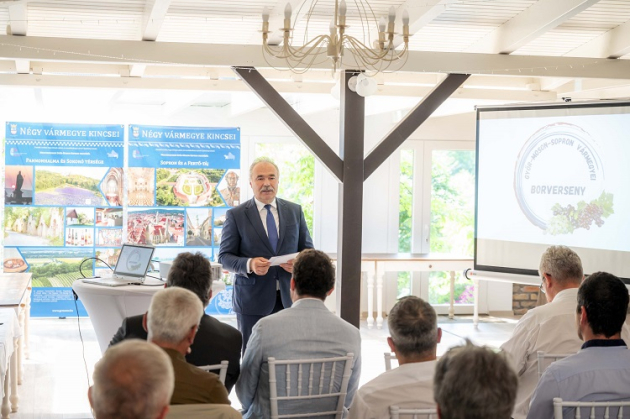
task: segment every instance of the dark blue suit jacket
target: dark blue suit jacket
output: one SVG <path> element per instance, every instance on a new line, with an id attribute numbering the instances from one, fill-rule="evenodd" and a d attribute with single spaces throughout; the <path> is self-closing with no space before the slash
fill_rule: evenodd
<path id="1" fill-rule="evenodd" d="M 248 201 L 228 211 L 223 228 L 218 260 L 228 271 L 235 273 L 233 300 L 233 309 L 237 314 L 266 316 L 272 312 L 276 302 L 276 282 L 279 281 L 282 301 L 285 308 L 291 306 L 290 287 L 291 274 L 278 266 L 272 266 L 266 275 L 247 274 L 247 259 L 261 257 L 267 258 L 299 252 L 307 248 L 313 248 L 312 240 L 308 231 L 301 206 L 291 202 L 276 198 L 279 220 L 279 238 L 277 250 L 272 249 L 254 199 Z"/>

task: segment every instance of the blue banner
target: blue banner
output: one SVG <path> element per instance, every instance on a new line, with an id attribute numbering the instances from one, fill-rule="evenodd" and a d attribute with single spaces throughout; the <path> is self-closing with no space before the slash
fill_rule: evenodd
<path id="1" fill-rule="evenodd" d="M 77 317 L 75 316 L 88 317 L 87 313 L 81 301 L 79 300 L 75 301 L 71 288 L 62 288 L 42 287 L 33 289 L 31 297 L 31 317 Z"/>
<path id="2" fill-rule="evenodd" d="M 32 315 L 60 317 L 77 314 L 70 285 L 83 276 L 93 275 L 95 266 L 92 260 L 81 265 L 83 260 L 108 251 L 113 254 L 122 241 L 123 222 L 124 144 L 124 125 L 96 125 L 7 122 L 5 147 L 4 234 L 4 257 L 3 266 L 5 272 L 31 272 L 33 281 Z"/>
<path id="3" fill-rule="evenodd" d="M 173 168 L 204 169 L 231 169 L 240 167 L 240 128 L 178 127 L 129 125 L 129 167 Z"/>
<path id="4" fill-rule="evenodd" d="M 124 137 L 124 127 L 120 125 L 90 125 L 6 122 L 5 165 L 35 165 L 58 166 L 104 167 L 123 167 Z"/>

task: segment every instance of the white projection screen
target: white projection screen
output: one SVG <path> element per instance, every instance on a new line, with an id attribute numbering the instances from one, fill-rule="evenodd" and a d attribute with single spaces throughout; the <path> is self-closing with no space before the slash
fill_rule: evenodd
<path id="1" fill-rule="evenodd" d="M 536 275 L 541 254 L 549 245 L 566 245 L 576 251 L 582 260 L 585 274 L 602 271 L 611 272 L 630 284 L 630 103 L 601 102 L 544 106 L 486 107 L 477 109 L 477 168 L 475 248 L 475 269 L 489 271 Z"/>

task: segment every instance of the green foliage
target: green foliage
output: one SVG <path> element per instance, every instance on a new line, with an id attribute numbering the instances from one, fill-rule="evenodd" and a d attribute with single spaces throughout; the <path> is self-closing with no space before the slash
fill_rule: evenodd
<path id="1" fill-rule="evenodd" d="M 303 210 L 307 225 L 312 236 L 313 232 L 313 209 L 314 171 L 315 159 L 305 147 L 300 144 L 256 143 L 256 156 L 270 156 L 280 169 L 280 180 L 278 196 L 301 205 Z"/>
<path id="2" fill-rule="evenodd" d="M 49 263 L 38 266 L 31 266 L 32 276 L 33 280 L 43 278 L 51 278 L 61 274 L 77 273 L 75 280 L 81 276 L 78 274 L 79 270 L 80 262 L 74 263 Z"/>
<path id="3" fill-rule="evenodd" d="M 170 176 L 170 172 L 168 169 L 160 168 L 156 170 L 156 182 L 158 182 L 158 183 L 165 180 Z"/>
<path id="4" fill-rule="evenodd" d="M 101 194 L 98 186 L 99 180 L 75 174 L 68 176 L 64 176 L 60 173 L 45 171 L 47 170 L 38 170 L 36 173 L 36 183 L 35 187 L 36 191 L 42 191 L 61 187 L 65 185 L 70 185 L 91 191 L 97 194 Z"/>
<path id="5" fill-rule="evenodd" d="M 400 170 L 399 215 L 399 227 L 398 252 L 411 252 L 412 215 L 413 205 L 412 207 L 413 189 L 413 167 L 414 155 L 413 150 L 402 150 L 400 160 Z"/>
<path id="6" fill-rule="evenodd" d="M 168 185 L 159 185 L 156 189 L 156 202 L 158 206 L 177 206 L 181 205 L 181 201 L 175 197 L 172 191 L 172 186 Z"/>
<path id="7" fill-rule="evenodd" d="M 430 251 L 440 253 L 451 253 L 463 256 L 473 256 L 474 218 L 474 153 L 467 151 L 460 151 L 449 150 L 433 152 L 432 181 Z"/>

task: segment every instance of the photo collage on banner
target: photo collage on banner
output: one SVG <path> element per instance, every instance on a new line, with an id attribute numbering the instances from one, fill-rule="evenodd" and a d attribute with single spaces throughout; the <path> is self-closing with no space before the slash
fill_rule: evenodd
<path id="1" fill-rule="evenodd" d="M 60 317 L 76 315 L 74 299 L 70 286 L 81 277 L 80 266 L 83 259 L 106 254 L 115 255 L 122 242 L 122 215 L 124 144 L 124 125 L 89 125 L 7 122 L 5 146 L 4 237 L 4 252 L 3 269 L 5 273 L 32 272 L 32 315 Z M 94 275 L 94 262 L 83 263 L 82 271 L 85 276 Z M 87 315 L 78 301 L 79 315 Z"/>
<path id="2" fill-rule="evenodd" d="M 181 252 L 201 252 L 213 261 L 217 255 L 227 210 L 240 204 L 240 128 L 177 127 L 130 125 L 128 135 L 129 144 L 127 185 L 128 209 L 126 242 L 157 246 L 153 258 L 168 262 Z M 222 295 L 212 300 L 218 304 L 217 311 L 223 313 L 232 307 L 228 296 Z"/>

